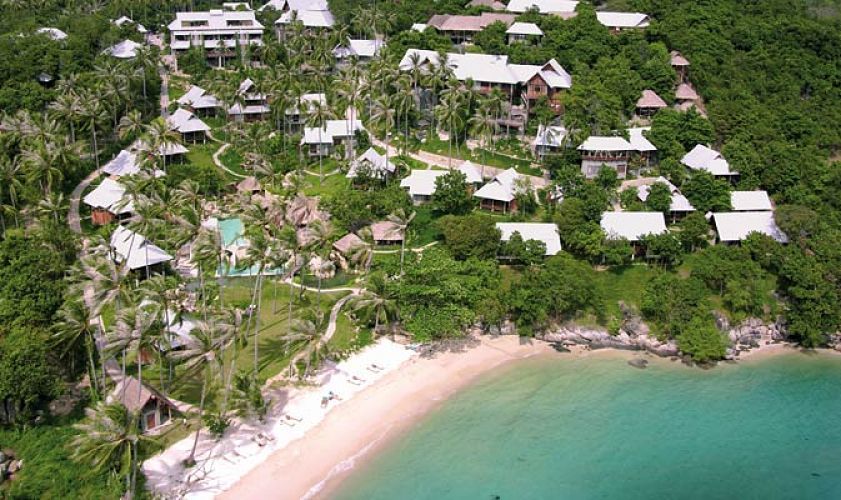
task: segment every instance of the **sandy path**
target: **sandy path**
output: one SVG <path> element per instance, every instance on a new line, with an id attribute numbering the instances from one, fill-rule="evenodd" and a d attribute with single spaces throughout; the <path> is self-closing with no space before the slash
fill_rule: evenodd
<path id="1" fill-rule="evenodd" d="M 432 358 L 415 358 L 338 407 L 304 437 L 279 450 L 245 476 L 228 491 L 218 497 L 225 499 L 265 499 L 269 491 L 272 499 L 295 499 L 313 496 L 340 481 L 358 458 L 412 425 L 415 421 L 479 375 L 510 361 L 544 353 L 554 352 L 549 345 L 541 342 L 522 343 L 518 337 L 507 336 L 496 338 L 483 337 L 480 344 L 464 352 L 448 352 Z"/>

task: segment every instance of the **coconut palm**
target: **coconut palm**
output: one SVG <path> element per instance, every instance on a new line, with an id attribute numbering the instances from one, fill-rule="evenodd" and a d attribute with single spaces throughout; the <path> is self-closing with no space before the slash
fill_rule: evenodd
<path id="1" fill-rule="evenodd" d="M 402 112 L 403 116 L 404 134 L 404 154 L 407 150 L 409 141 L 409 120 L 410 114 L 414 109 L 415 105 L 415 101 L 412 88 L 412 82 L 409 75 L 402 75 L 395 81 L 396 92 L 392 97 L 392 102 L 398 112 Z"/>
<path id="2" fill-rule="evenodd" d="M 447 88 L 442 92 L 441 103 L 436 107 L 435 111 L 438 117 L 440 123 L 444 123 L 448 131 L 448 137 L 449 155 L 448 167 L 452 168 L 452 153 L 453 141 L 457 134 L 462 124 L 462 111 L 464 107 L 463 95 L 458 88 L 459 84 L 456 80 L 452 80 Z"/>
<path id="3" fill-rule="evenodd" d="M 18 227 L 18 220 L 17 216 L 18 208 L 17 206 L 19 194 L 23 188 L 23 184 L 20 179 L 21 175 L 21 164 L 17 158 L 10 159 L 5 156 L 0 156 L 0 186 L 7 200 L 11 203 L 10 207 L 15 221 L 15 226 Z M 5 216 L 2 217 L 3 230 L 5 233 Z"/>
<path id="4" fill-rule="evenodd" d="M 215 371 L 221 373 L 221 358 L 220 353 L 233 338 L 233 332 L 227 325 L 212 317 L 207 321 L 199 321 L 182 348 L 176 351 L 172 351 L 168 354 L 173 361 L 182 362 L 185 376 L 200 376 L 202 380 L 199 408 L 197 419 L 199 423 L 190 454 L 185 463 L 189 465 L 195 464 L 195 458 L 201 427 L 202 418 L 205 410 L 207 396 Z"/>
<path id="5" fill-rule="evenodd" d="M 154 442 L 154 438 L 144 435 L 141 431 L 139 413 L 129 411 L 120 403 L 108 404 L 99 401 L 93 408 L 86 409 L 86 419 L 73 426 L 80 433 L 71 441 L 72 459 L 79 464 L 99 472 L 112 471 L 121 479 L 126 480 L 126 498 L 130 499 L 134 497 L 140 449 Z"/>
<path id="6" fill-rule="evenodd" d="M 146 45 L 136 48 L 135 55 L 132 61 L 136 69 L 140 74 L 142 78 L 142 87 L 144 102 L 144 106 L 147 102 L 147 70 L 156 68 L 158 62 L 151 47 Z"/>
<path id="7" fill-rule="evenodd" d="M 44 196 L 50 196 L 52 189 L 53 182 L 60 181 L 63 177 L 63 173 L 55 161 L 54 150 L 51 144 L 47 143 L 24 150 L 21 154 L 21 161 L 26 171 L 29 182 L 39 183 Z"/>
<path id="8" fill-rule="evenodd" d="M 323 157 L 321 149 L 322 145 L 322 134 L 325 128 L 327 120 L 331 119 L 334 116 L 332 111 L 329 107 L 318 102 L 313 102 L 308 111 L 306 125 L 310 127 L 318 127 L 319 150 L 318 154 L 319 160 L 319 186 L 323 180 Z"/>
<path id="9" fill-rule="evenodd" d="M 137 110 L 132 110 L 120 119 L 117 129 L 119 137 L 123 139 L 130 137 L 137 137 L 144 131 L 144 122 L 141 113 Z"/>
<path id="10" fill-rule="evenodd" d="M 316 271 L 318 293 L 317 296 L 317 309 L 320 310 L 320 306 L 322 282 L 322 278 L 325 273 L 330 271 L 329 254 L 331 250 L 334 239 L 334 230 L 331 224 L 327 221 L 317 220 L 308 226 L 308 230 L 310 238 L 307 249 L 312 255 L 317 256 L 321 265 Z"/>
<path id="11" fill-rule="evenodd" d="M 385 148 L 385 163 L 388 164 L 389 146 L 389 142 L 390 132 L 395 122 L 395 113 L 392 104 L 392 99 L 387 96 L 384 96 L 374 102 L 373 111 L 371 118 L 371 122 L 384 130 Z"/>
<path id="12" fill-rule="evenodd" d="M 145 129 L 149 144 L 148 145 L 153 154 L 161 158 L 162 169 L 166 172 L 166 152 L 171 148 L 182 144 L 182 139 L 181 135 L 170 127 L 163 118 L 158 118 L 146 126 Z"/>
<path id="13" fill-rule="evenodd" d="M 58 312 L 59 321 L 55 325 L 54 339 L 61 347 L 61 357 L 71 361 L 71 371 L 75 372 L 72 366 L 75 361 L 75 354 L 83 348 L 87 355 L 88 361 L 87 371 L 90 380 L 91 396 L 92 400 L 97 400 L 99 391 L 99 385 L 97 376 L 94 356 L 95 338 L 95 324 L 97 316 L 96 312 L 87 306 L 83 300 L 77 298 L 65 301 Z"/>
<path id="14" fill-rule="evenodd" d="M 90 130 L 92 137 L 92 151 L 97 169 L 100 167 L 98 153 L 99 155 L 97 140 L 97 126 L 107 118 L 107 113 L 100 101 L 99 96 L 91 92 L 80 95 L 80 101 L 81 111 L 80 116 L 84 118 Z"/>
<path id="15" fill-rule="evenodd" d="M 103 347 L 103 354 L 108 358 L 115 357 L 120 353 L 122 357 L 122 378 L 126 377 L 126 367 L 129 350 L 135 353 L 135 361 L 137 365 L 137 377 L 139 382 L 143 384 L 143 368 L 145 354 L 160 347 L 160 336 L 153 335 L 155 331 L 154 326 L 157 314 L 149 309 L 158 306 L 154 304 L 147 305 L 125 308 L 116 314 L 114 325 L 105 335 L 105 343 Z M 139 391 L 137 397 L 141 397 Z"/>
<path id="16" fill-rule="evenodd" d="M 377 334 L 381 325 L 385 324 L 389 324 L 398 319 L 398 310 L 396 301 L 389 292 L 385 276 L 381 273 L 374 273 L 369 278 L 367 284 L 367 289 L 360 295 L 352 298 L 350 305 L 355 315 L 363 319 L 370 324 L 373 323 L 373 335 Z"/>
<path id="17" fill-rule="evenodd" d="M 408 215 L 405 210 L 401 208 L 387 217 L 388 221 L 395 225 L 396 229 L 401 235 L 400 271 L 401 277 L 403 274 L 405 247 L 407 236 L 407 231 L 408 227 L 416 215 L 416 212 L 412 212 Z"/>
<path id="18" fill-rule="evenodd" d="M 52 114 L 59 119 L 64 121 L 69 128 L 70 132 L 70 138 L 72 142 L 76 141 L 75 127 L 78 117 L 81 112 L 80 100 L 77 94 L 71 91 L 67 91 L 58 95 L 55 101 L 49 105 L 49 109 Z"/>
<path id="19" fill-rule="evenodd" d="M 65 198 L 63 193 L 50 193 L 39 201 L 36 207 L 36 211 L 41 218 L 50 219 L 57 225 L 59 224 L 59 220 L 65 218 L 69 205 Z"/>

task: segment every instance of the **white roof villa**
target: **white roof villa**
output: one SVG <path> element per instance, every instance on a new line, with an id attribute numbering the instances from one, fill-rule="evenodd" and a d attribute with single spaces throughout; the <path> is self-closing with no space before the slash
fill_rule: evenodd
<path id="1" fill-rule="evenodd" d="M 541 66 L 535 65 L 525 65 L 509 64 L 507 56 L 470 53 L 466 54 L 448 53 L 447 62 L 453 70 L 454 76 L 461 81 L 471 79 L 478 84 L 484 83 L 508 85 L 522 84 L 528 82 L 538 74 L 550 88 L 556 88 L 566 89 L 572 86 L 572 76 L 558 63 L 553 59 Z M 406 71 L 411 70 L 413 54 L 419 54 L 421 64 L 434 66 L 440 64 L 440 58 L 438 53 L 430 50 L 408 49 L 399 64 L 400 69 Z"/>
<path id="2" fill-rule="evenodd" d="M 669 187 L 671 194 L 670 212 L 690 212 L 695 211 L 695 209 L 686 197 L 681 193 L 679 189 L 670 182 L 665 177 L 658 177 L 649 183 L 643 184 L 638 186 L 638 197 L 640 201 L 644 202 L 647 200 L 651 186 L 655 183 L 662 183 Z"/>
<path id="3" fill-rule="evenodd" d="M 151 243 L 142 236 L 122 226 L 118 226 L 111 235 L 110 244 L 115 253 L 117 262 L 126 264 L 130 270 L 134 270 L 158 264 L 172 260 L 174 258 L 163 250 Z"/>
<path id="4" fill-rule="evenodd" d="M 335 139 L 341 139 L 351 137 L 358 131 L 366 131 L 360 120 L 353 121 L 349 120 L 327 120 L 324 127 L 320 129 L 315 127 L 305 127 L 301 144 L 331 144 L 335 142 Z"/>
<path id="5" fill-rule="evenodd" d="M 524 241 L 531 240 L 535 240 L 543 242 L 546 247 L 545 255 L 550 256 L 555 255 L 561 251 L 561 244 L 557 226 L 553 223 L 497 223 L 496 226 L 501 232 L 501 241 L 509 241 L 511 237 L 515 232 L 520 234 Z"/>
<path id="6" fill-rule="evenodd" d="M 208 93 L 203 88 L 193 85 L 185 94 L 176 100 L 179 105 L 188 106 L 194 109 L 212 109 L 218 107 L 219 103 L 215 96 Z"/>
<path id="7" fill-rule="evenodd" d="M 666 232 L 666 227 L 664 215 L 660 212 L 603 212 L 600 224 L 608 239 L 614 240 L 619 239 L 625 239 L 632 242 L 639 241 L 645 236 L 650 235 L 658 235 Z"/>
<path id="8" fill-rule="evenodd" d="M 589 136 L 577 149 L 581 151 L 630 151 L 634 149 L 631 143 L 623 137 L 617 136 Z"/>
<path id="9" fill-rule="evenodd" d="M 381 40 L 353 39 L 349 39 L 347 45 L 340 45 L 334 48 L 333 53 L 336 58 L 341 59 L 355 57 L 362 59 L 369 59 L 375 57 L 385 45 L 385 41 Z"/>
<path id="10" fill-rule="evenodd" d="M 102 167 L 103 172 L 113 176 L 128 176 L 137 174 L 140 170 L 137 160 L 136 154 L 127 150 L 121 150 L 116 157 L 111 160 Z"/>
<path id="11" fill-rule="evenodd" d="M 497 22 L 501 22 L 507 26 L 512 25 L 515 21 L 517 15 L 512 14 L 484 12 L 478 15 L 464 15 L 438 14 L 434 15 L 427 21 L 426 25 L 435 29 L 443 33 L 476 33 L 481 31 L 491 24 Z"/>
<path id="12" fill-rule="evenodd" d="M 129 213 L 133 211 L 133 202 L 130 200 L 124 200 L 125 194 L 125 188 L 122 184 L 106 176 L 96 188 L 91 191 L 83 198 L 83 202 L 92 208 L 105 210 L 115 215 L 119 215 Z"/>
<path id="13" fill-rule="evenodd" d="M 510 12 L 523 13 L 535 8 L 542 14 L 552 14 L 567 18 L 575 15 L 575 10 L 579 2 L 568 0 L 510 0 L 505 9 Z"/>
<path id="14" fill-rule="evenodd" d="M 348 178 L 356 178 L 358 169 L 362 166 L 367 166 L 370 170 L 370 174 L 375 177 L 383 178 L 390 174 L 395 172 L 396 167 L 389 159 L 387 162 L 385 156 L 380 154 L 372 146 L 353 161 L 346 176 Z"/>
<path id="15" fill-rule="evenodd" d="M 520 176 L 515 169 L 511 168 L 499 174 L 474 193 L 475 197 L 482 199 L 505 202 L 509 202 L 513 201 L 517 193 L 516 181 Z"/>
<path id="16" fill-rule="evenodd" d="M 515 22 L 507 29 L 506 33 L 510 35 L 542 36 L 544 33 L 537 25 L 533 23 L 519 22 Z"/>
<path id="17" fill-rule="evenodd" d="M 167 118 L 167 121 L 172 129 L 183 134 L 198 132 L 206 132 L 210 130 L 210 127 L 204 122 L 189 111 L 182 108 L 180 108 Z"/>
<path id="18" fill-rule="evenodd" d="M 428 197 L 433 195 L 436 190 L 436 182 L 437 178 L 447 174 L 447 170 L 412 170 L 408 176 L 401 180 L 400 185 L 403 188 L 407 188 L 409 194 L 412 198 L 419 197 Z"/>
<path id="19" fill-rule="evenodd" d="M 230 49 L 240 45 L 262 45 L 263 25 L 258 22 L 253 11 L 230 11 L 215 9 L 210 11 L 182 12 L 176 13 L 176 18 L 168 26 L 171 35 L 170 44 L 173 51 L 182 51 L 196 45 L 210 50 L 222 46 Z"/>
<path id="20" fill-rule="evenodd" d="M 482 174 L 478 168 L 470 160 L 466 160 L 456 169 L 466 176 L 466 182 L 469 184 L 477 184 L 483 182 Z"/>
<path id="21" fill-rule="evenodd" d="M 731 192 L 731 203 L 732 211 L 737 212 L 764 211 L 771 211 L 773 208 L 771 201 L 766 191 L 762 190 L 754 191 L 735 191 Z"/>
<path id="22" fill-rule="evenodd" d="M 629 142 L 631 145 L 633 150 L 643 152 L 657 151 L 657 148 L 645 137 L 644 133 L 650 131 L 650 127 L 636 127 L 628 129 L 629 137 Z"/>
<path id="23" fill-rule="evenodd" d="M 136 28 L 139 33 L 144 34 L 149 31 L 141 24 L 137 23 L 132 19 L 126 16 L 122 16 L 112 22 L 118 27 L 122 27 L 127 24 L 129 25 L 136 24 Z"/>
<path id="24" fill-rule="evenodd" d="M 703 170 L 708 172 L 715 176 L 729 176 L 738 175 L 738 172 L 731 171 L 729 164 L 720 153 L 706 146 L 698 144 L 680 160 L 683 164 L 693 170 Z"/>
<path id="25" fill-rule="evenodd" d="M 50 27 L 44 27 L 36 30 L 36 34 L 43 34 L 47 36 L 51 39 L 57 41 L 62 41 L 68 38 L 68 34 L 59 29 Z"/>
<path id="26" fill-rule="evenodd" d="M 767 235 L 781 243 L 787 242 L 788 238 L 777 225 L 772 211 L 755 211 L 751 212 L 734 212 L 714 213 L 712 217 L 718 233 L 719 241 L 727 243 L 742 241 L 751 233 L 759 233 Z"/>
<path id="27" fill-rule="evenodd" d="M 567 136 L 567 130 L 562 126 L 549 126 L 539 125 L 537 133 L 531 145 L 535 147 L 556 148 L 561 147 L 564 140 Z"/>
<path id="28" fill-rule="evenodd" d="M 294 105 L 286 110 L 286 115 L 297 115 L 301 114 L 300 107 L 306 107 L 305 112 L 309 112 L 314 108 L 316 104 L 324 106 L 327 105 L 327 101 L 326 94 L 322 93 L 308 93 L 301 96 L 300 101 L 301 106 L 294 106 Z"/>
<path id="29" fill-rule="evenodd" d="M 424 32 L 428 26 L 427 24 L 423 23 L 415 23 L 411 25 L 411 30 L 419 32 Z"/>
<path id="30" fill-rule="evenodd" d="M 646 14 L 633 12 L 610 12 L 602 11 L 596 13 L 597 20 L 603 25 L 613 30 L 638 29 L 642 29 L 647 28 L 650 24 L 650 17 Z"/>
<path id="31" fill-rule="evenodd" d="M 142 47 L 142 44 L 135 42 L 132 40 L 125 40 L 115 45 L 110 47 L 103 52 L 118 59 L 131 59 L 136 57 L 138 48 Z"/>
<path id="32" fill-rule="evenodd" d="M 331 28 L 335 23 L 334 15 L 330 12 L 327 0 L 281 0 L 274 3 L 272 7 L 284 13 L 281 16 L 275 23 L 277 25 L 283 25 L 288 24 L 294 21 L 300 21 L 305 27 L 312 28 Z M 274 2 L 270 2 L 260 9 L 264 9 Z M 280 8 L 275 7 L 280 4 Z"/>

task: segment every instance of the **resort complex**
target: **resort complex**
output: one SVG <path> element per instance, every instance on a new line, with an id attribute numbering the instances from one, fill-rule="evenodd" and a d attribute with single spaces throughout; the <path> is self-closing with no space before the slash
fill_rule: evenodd
<path id="1" fill-rule="evenodd" d="M 557 0 L 353 1 L 330 0 L 82 2 L 0 2 L 0 235 L 0 498 L 618 498 L 593 472 L 613 447 L 595 442 L 614 431 L 602 422 L 621 420 L 623 432 L 643 427 L 686 456 L 678 460 L 617 449 L 616 479 L 647 499 L 674 496 L 630 462 L 668 464 L 668 478 L 707 468 L 697 461 L 712 454 L 731 465 L 740 438 L 760 432 L 734 428 L 727 398 L 706 385 L 730 377 L 751 380 L 739 386 L 765 412 L 756 419 L 771 430 L 784 398 L 768 391 L 769 380 L 736 371 L 755 352 L 841 349 L 841 202 L 840 25 L 834 8 L 803 0 L 603 2 Z M 405 446 L 403 460 L 375 466 L 379 479 L 344 483 L 355 463 L 423 414 L 440 410 L 468 428 L 441 445 L 439 431 Z M 833 443 L 787 435 L 767 445 L 792 446 L 791 456 L 839 461 Z M 837 473 L 809 462 L 811 476 L 789 481 L 837 498 Z M 674 406 L 694 411 L 696 400 L 674 405 L 676 387 L 707 403 L 716 418 L 700 430 L 696 413 L 666 418 Z M 497 380 L 475 385 L 456 406 L 442 402 L 483 373 L 517 380 L 501 390 Z M 696 383 L 673 371 L 712 367 L 723 361 L 740 362 Z M 801 469 L 785 461 L 749 459 L 744 470 Z M 634 414 L 627 399 L 656 400 L 646 389 L 672 403 Z M 647 379 L 634 371 L 659 358 L 676 362 Z M 806 387 L 819 377 L 805 371 L 772 379 Z M 476 463 L 462 484 L 449 479 L 440 463 L 455 471 Z M 732 498 L 775 497 L 741 484 Z M 704 498 L 727 496 L 695 484 L 684 489 Z M 525 448 L 487 463 L 510 440 Z M 503 363 L 535 357 L 512 372 L 497 370 Z M 780 488 L 779 498 L 820 497 Z M 607 362 L 628 370 L 613 383 Z M 520 432 L 538 420 L 541 439 Z M 834 395 L 836 380 L 810 392 Z M 703 439 L 721 448 L 694 454 Z M 805 429 L 813 415 L 789 417 Z M 627 435 L 629 444 L 660 440 Z M 615 349 L 614 354 L 590 358 L 597 349 Z M 561 463 L 577 473 L 557 475 Z"/>

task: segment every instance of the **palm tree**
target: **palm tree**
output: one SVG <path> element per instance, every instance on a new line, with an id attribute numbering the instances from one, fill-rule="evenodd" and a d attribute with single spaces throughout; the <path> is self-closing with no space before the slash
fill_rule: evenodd
<path id="1" fill-rule="evenodd" d="M 401 276 L 403 275 L 404 259 L 407 228 L 416 215 L 416 211 L 408 215 L 402 207 L 392 214 L 388 216 L 387 220 L 393 224 L 402 236 L 401 240 L 400 271 Z"/>
<path id="2" fill-rule="evenodd" d="M 398 314 L 397 303 L 390 295 L 388 290 L 385 276 L 381 273 L 374 273 L 369 277 L 367 290 L 360 295 L 351 299 L 351 306 L 354 313 L 363 318 L 370 323 L 373 321 L 373 333 L 375 337 L 381 324 L 388 324 L 396 320 Z"/>
<path id="3" fill-rule="evenodd" d="M 415 105 L 411 79 L 408 75 L 402 75 L 396 82 L 396 92 L 392 98 L 392 102 L 397 110 L 403 112 L 404 132 L 404 154 L 407 150 L 409 141 L 409 116 Z"/>
<path id="4" fill-rule="evenodd" d="M 98 153 L 97 135 L 96 132 L 97 124 L 105 120 L 107 116 L 107 112 L 102 105 L 99 97 L 93 93 L 87 93 L 80 96 L 81 115 L 86 120 L 92 135 L 92 151 L 97 169 L 100 168 Z"/>
<path id="5" fill-rule="evenodd" d="M 139 450 L 143 446 L 154 442 L 153 438 L 145 435 L 141 432 L 139 412 L 129 412 L 121 403 L 107 404 L 100 401 L 92 408 L 86 409 L 86 419 L 73 426 L 80 433 L 71 441 L 72 459 L 81 465 L 91 467 L 98 472 L 113 471 L 121 479 L 126 480 L 126 498 L 133 498 L 135 491 Z"/>
<path id="6" fill-rule="evenodd" d="M 389 138 L 391 129 L 394 125 L 394 111 L 392 107 L 392 100 L 387 95 L 375 100 L 371 122 L 384 129 L 385 149 L 385 162 L 388 163 L 389 145 Z"/>
<path id="7" fill-rule="evenodd" d="M 58 313 L 59 320 L 55 327 L 54 339 L 62 346 L 61 355 L 65 358 L 69 357 L 71 364 L 75 362 L 75 355 L 83 345 L 88 358 L 88 375 L 90 380 L 91 396 L 93 401 L 98 400 L 99 386 L 94 358 L 95 332 L 94 325 L 96 321 L 97 314 L 85 304 L 84 300 L 77 298 L 65 301 Z"/>
<path id="8" fill-rule="evenodd" d="M 184 461 L 188 465 L 195 465 L 195 458 L 201 427 L 202 418 L 205 410 L 207 393 L 213 379 L 214 369 L 221 371 L 221 358 L 220 353 L 232 338 L 232 331 L 211 317 L 208 321 L 199 321 L 190 336 L 186 341 L 182 349 L 170 352 L 169 356 L 176 362 L 184 362 L 185 376 L 193 376 L 200 375 L 202 379 L 202 385 L 198 417 L 199 426 L 196 431 L 193 445 L 189 457 Z"/>
<path id="9" fill-rule="evenodd" d="M 52 186 L 54 182 L 63 178 L 63 173 L 54 160 L 54 150 L 48 142 L 32 149 L 25 149 L 21 155 L 21 160 L 27 171 L 27 176 L 31 182 L 37 182 L 40 186 L 44 196 L 49 196 L 52 190 Z"/>
<path id="10" fill-rule="evenodd" d="M 20 179 L 21 169 L 21 165 L 17 158 L 10 159 L 5 156 L 0 156 L 0 182 L 11 205 L 11 212 L 14 217 L 16 228 L 18 225 L 17 210 L 18 195 L 23 188 L 23 184 Z M 5 233 L 5 215 L 2 219 L 3 230 Z"/>
<path id="11" fill-rule="evenodd" d="M 310 127 L 318 127 L 319 151 L 319 186 L 323 179 L 323 157 L 321 147 L 322 149 L 322 133 L 326 125 L 326 121 L 333 117 L 332 111 L 329 107 L 318 102 L 313 102 L 309 110 L 306 125 Z"/>
<path id="12" fill-rule="evenodd" d="M 452 168 L 452 150 L 453 140 L 457 133 L 462 121 L 462 110 L 464 105 L 462 97 L 463 96 L 458 87 L 460 85 L 457 80 L 452 80 L 447 88 L 442 93 L 441 103 L 436 108 L 436 113 L 440 122 L 446 123 L 448 131 L 449 156 L 448 167 Z"/>
<path id="13" fill-rule="evenodd" d="M 482 105 L 478 107 L 475 114 L 470 118 L 469 123 L 472 133 L 478 136 L 481 140 L 482 154 L 482 164 L 485 165 L 485 153 L 488 143 L 492 141 L 497 121 L 492 115 L 484 100 Z"/>
<path id="14" fill-rule="evenodd" d="M 147 102 L 147 70 L 157 67 L 157 61 L 150 46 L 141 46 L 136 49 L 134 58 L 132 61 L 138 71 L 142 77 L 142 86 L 144 102 L 144 107 Z"/>
<path id="15" fill-rule="evenodd" d="M 50 193 L 39 201 L 36 210 L 40 217 L 49 219 L 52 218 L 54 223 L 58 226 L 59 220 L 65 217 L 68 209 L 68 204 L 65 199 L 63 193 Z"/>
<path id="16" fill-rule="evenodd" d="M 79 115 L 81 114 L 81 109 L 79 96 L 75 92 L 67 91 L 59 95 L 54 102 L 49 105 L 49 110 L 58 118 L 64 121 L 69 128 L 71 134 L 70 138 L 72 142 L 76 142 L 75 128 L 75 124 Z"/>
<path id="17" fill-rule="evenodd" d="M 121 118 L 117 128 L 119 137 L 122 139 L 129 137 L 137 137 L 144 131 L 144 122 L 141 113 L 137 110 L 133 110 Z"/>
<path id="18" fill-rule="evenodd" d="M 166 153 L 171 148 L 182 144 L 182 139 L 181 135 L 170 127 L 163 118 L 158 118 L 145 127 L 149 143 L 149 148 L 153 154 L 158 155 L 161 159 L 164 171 L 166 171 Z"/>
<path id="19" fill-rule="evenodd" d="M 322 279 L 324 273 L 330 271 L 329 264 L 327 264 L 334 239 L 334 231 L 332 225 L 326 221 L 317 220 L 308 226 L 310 241 L 306 249 L 319 258 L 321 265 L 316 274 L 318 286 L 317 303 L 317 310 L 320 310 Z"/>
<path id="20" fill-rule="evenodd" d="M 244 264 L 250 269 L 256 265 L 257 269 L 251 303 L 253 307 L 253 311 L 249 320 L 253 319 L 253 324 L 249 321 L 249 325 L 253 325 L 254 329 L 253 337 L 254 349 L 253 369 L 256 374 L 259 368 L 259 342 L 260 320 L 263 290 L 263 277 L 265 268 L 271 253 L 271 245 L 269 237 L 262 231 L 257 231 L 249 235 L 249 244 Z"/>
<path id="21" fill-rule="evenodd" d="M 122 375 L 125 379 L 127 359 L 129 351 L 134 351 L 137 368 L 137 377 L 139 382 L 143 384 L 143 376 L 144 354 L 150 350 L 160 347 L 159 337 L 152 335 L 157 314 L 149 312 L 149 306 L 142 307 L 138 306 L 122 309 L 116 316 L 112 330 L 106 333 L 105 344 L 103 348 L 103 353 L 107 358 L 116 357 L 117 354 L 122 353 Z M 139 391 L 137 397 L 141 397 Z"/>

